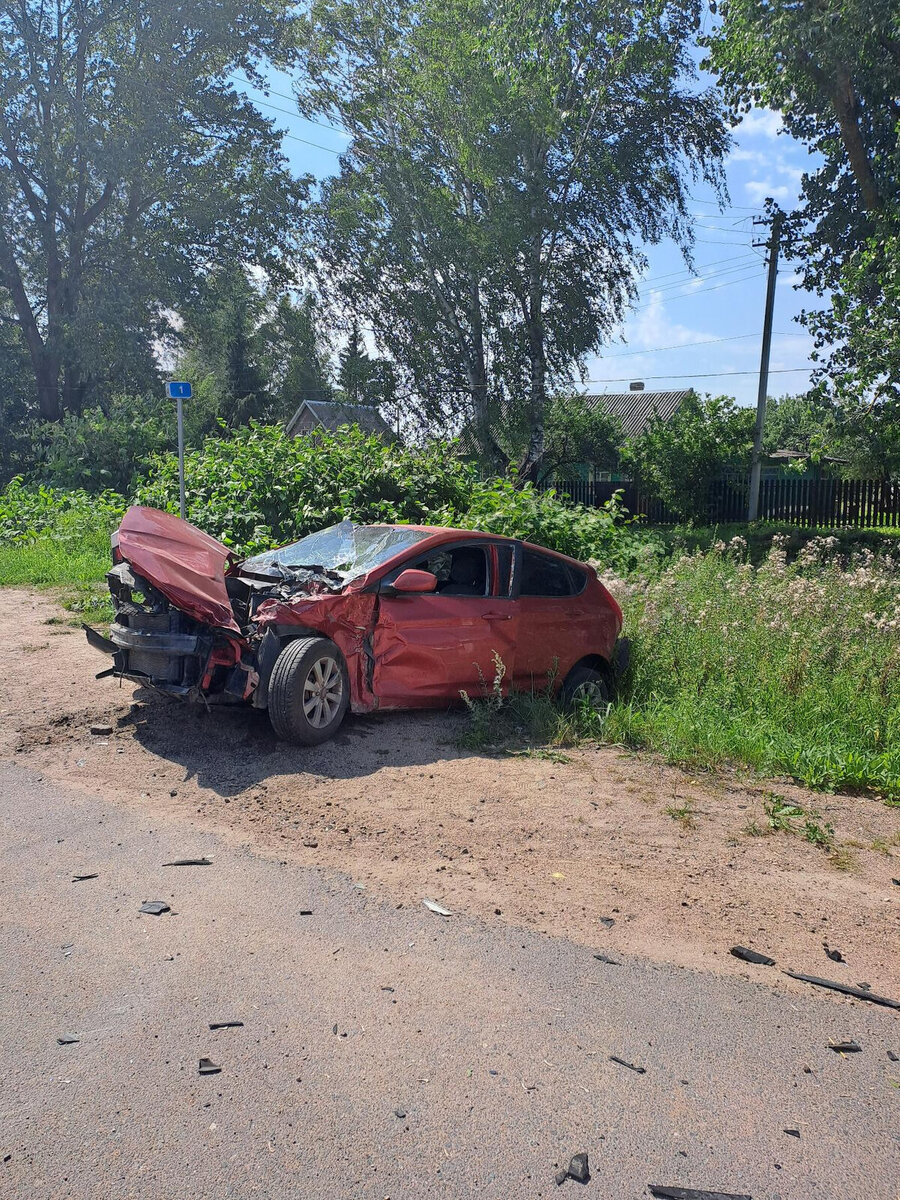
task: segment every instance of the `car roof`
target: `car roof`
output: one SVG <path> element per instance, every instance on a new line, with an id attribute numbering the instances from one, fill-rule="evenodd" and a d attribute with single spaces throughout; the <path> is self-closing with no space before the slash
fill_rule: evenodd
<path id="1" fill-rule="evenodd" d="M 457 537 L 474 540 L 482 540 L 514 544 L 518 542 L 529 549 L 550 555 L 555 558 L 583 569 L 587 565 L 580 560 L 521 538 L 514 538 L 504 535 L 490 532 L 452 527 L 412 524 L 372 523 L 366 527 L 401 529 L 410 529 L 432 535 L 418 544 L 417 550 L 428 542 L 434 545 L 439 545 L 446 541 L 453 540 Z M 407 549 L 393 557 L 399 557 L 401 553 L 406 555 Z"/>

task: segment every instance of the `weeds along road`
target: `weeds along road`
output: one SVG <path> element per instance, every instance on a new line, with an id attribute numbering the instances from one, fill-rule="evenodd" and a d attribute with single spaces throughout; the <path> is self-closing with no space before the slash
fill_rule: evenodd
<path id="1" fill-rule="evenodd" d="M 588 1152 L 592 1177 L 584 1195 L 638 1200 L 651 1182 L 751 1195 L 756 1200 L 895 1200 L 900 1169 L 900 1070 L 887 1055 L 900 1052 L 899 1014 L 824 994 L 783 995 L 759 984 L 614 955 L 617 966 L 566 940 L 375 900 L 338 873 L 265 859 L 207 832 L 152 818 L 46 783 L 20 767 L 1 766 L 2 870 L 0 1189 L 6 1197 L 138 1200 L 206 1197 L 525 1198 L 559 1195 L 582 1186 L 569 1179 L 558 1192 L 553 1173 L 577 1151 Z M 842 1056 L 826 1047 L 829 1040 L 857 1040 L 862 1051 Z M 171 910 L 159 917 L 138 912 L 145 900 L 162 900 Z M 163 866 L 176 859 L 204 857 L 209 866 Z M 210 1058 L 222 1071 L 200 1076 L 199 1059 Z M 611 1054 L 645 1071 L 610 1062 Z"/>

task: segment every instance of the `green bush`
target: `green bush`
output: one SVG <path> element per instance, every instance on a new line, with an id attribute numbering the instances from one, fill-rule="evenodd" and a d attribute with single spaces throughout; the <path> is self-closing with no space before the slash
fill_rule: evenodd
<path id="1" fill-rule="evenodd" d="M 580 558 L 612 556 L 618 563 L 630 538 L 616 504 L 597 510 L 564 504 L 551 493 L 539 493 L 529 486 L 519 491 L 506 480 L 480 481 L 474 467 L 457 456 L 449 444 L 437 443 L 419 450 L 386 443 L 353 427 L 334 433 L 319 431 L 301 438 L 288 438 L 280 428 L 253 423 L 228 438 L 209 438 L 201 449 L 187 453 L 185 467 L 189 520 L 242 552 L 253 552 L 297 539 L 311 531 L 347 518 L 363 522 L 403 522 L 458 526 L 525 538 Z M 177 512 L 178 505 L 177 461 L 171 454 L 154 457 L 148 478 L 137 488 L 136 502 Z"/>
<path id="2" fill-rule="evenodd" d="M 86 538 L 100 534 L 107 539 L 120 520 L 126 506 L 125 498 L 112 490 L 93 495 L 81 489 L 64 490 L 41 485 L 34 487 L 26 485 L 21 477 L 15 477 L 0 493 L 0 546 L 27 546 L 48 535 L 65 547 L 75 547 Z"/>
<path id="3" fill-rule="evenodd" d="M 17 476 L 0 493 L 0 585 L 50 584 L 91 581 L 102 577 L 110 562 L 110 534 L 121 519 L 126 503 L 122 495 L 109 491 L 94 496 L 82 490 L 61 490 L 43 486 L 29 487 Z"/>
<path id="4" fill-rule="evenodd" d="M 837 538 L 821 538 L 809 542 L 789 565 L 781 538 L 760 567 L 745 561 L 746 543 L 739 537 L 708 552 L 681 557 L 654 578 L 624 586 L 618 593 L 625 610 L 626 630 L 633 639 L 630 691 L 610 713 L 605 732 L 612 740 L 655 748 L 674 761 L 714 765 L 728 760 L 741 761 L 768 773 L 786 773 L 813 787 L 872 790 L 890 798 L 900 797 L 900 556 L 862 551 L 849 562 L 837 553 Z"/>
<path id="5" fill-rule="evenodd" d="M 118 395 L 111 398 L 106 409 L 92 408 L 79 415 L 66 412 L 61 421 L 41 424 L 37 431 L 40 440 L 41 476 L 47 482 L 61 488 L 82 489 L 94 492 L 112 489 L 125 493 L 130 491 L 146 468 L 151 455 L 172 446 L 177 437 L 174 404 L 155 397 Z"/>

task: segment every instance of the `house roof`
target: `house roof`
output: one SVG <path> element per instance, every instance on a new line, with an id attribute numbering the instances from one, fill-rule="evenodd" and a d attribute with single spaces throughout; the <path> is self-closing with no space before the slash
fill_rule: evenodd
<path id="1" fill-rule="evenodd" d="M 289 437 L 294 435 L 304 412 L 308 411 L 318 426 L 333 432 L 342 426 L 355 424 L 365 432 L 383 435 L 392 436 L 392 431 L 375 406 L 367 405 L 357 405 L 335 401 L 324 401 L 304 400 L 287 424 L 286 432 Z"/>
<path id="2" fill-rule="evenodd" d="M 611 394 L 585 394 L 584 399 L 591 408 L 602 407 L 620 420 L 625 436 L 630 438 L 637 436 L 646 430 L 654 413 L 664 420 L 669 420 L 690 393 L 690 389 L 683 390 L 662 392 L 634 392 Z"/>

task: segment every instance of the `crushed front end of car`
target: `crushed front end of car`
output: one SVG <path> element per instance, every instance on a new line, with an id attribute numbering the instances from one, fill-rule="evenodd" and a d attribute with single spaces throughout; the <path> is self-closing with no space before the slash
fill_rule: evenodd
<path id="1" fill-rule="evenodd" d="M 345 521 L 293 544 L 238 562 L 225 545 L 171 514 L 137 506 L 128 510 L 112 540 L 113 566 L 107 575 L 115 616 L 107 637 L 85 625 L 89 644 L 112 657 L 113 665 L 99 674 L 128 680 L 181 699 L 214 703 L 249 703 L 258 708 L 268 708 L 270 678 L 276 661 L 290 641 L 314 635 L 332 640 L 347 667 L 354 711 L 366 711 L 373 706 L 370 633 L 375 595 L 361 595 L 352 582 L 412 538 L 424 536 L 390 527 L 361 527 Z"/>
<path id="2" fill-rule="evenodd" d="M 115 613 L 107 639 L 85 626 L 89 642 L 97 648 L 112 654 L 114 666 L 106 672 L 184 699 L 208 699 L 224 701 L 242 701 L 252 693 L 257 681 L 252 665 L 243 661 L 248 645 L 242 637 L 211 627 L 173 606 L 165 596 L 123 561 L 115 566 L 107 575 Z"/>

